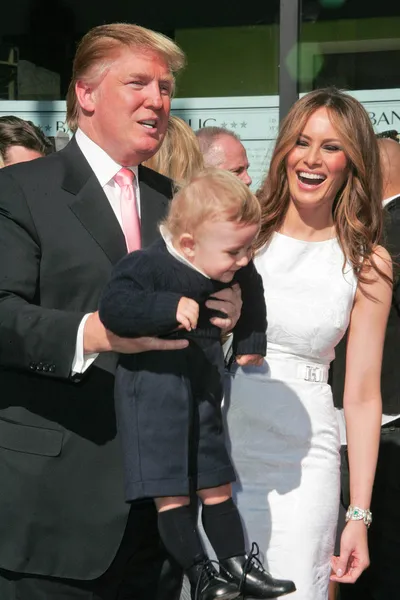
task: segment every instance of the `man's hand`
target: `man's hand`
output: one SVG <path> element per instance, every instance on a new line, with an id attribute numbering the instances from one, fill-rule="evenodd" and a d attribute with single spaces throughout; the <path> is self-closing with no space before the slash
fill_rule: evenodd
<path id="1" fill-rule="evenodd" d="M 262 366 L 264 359 L 264 357 L 260 355 L 252 355 L 248 354 L 250 355 L 240 355 L 236 356 L 236 362 L 241 366 Z"/>
<path id="2" fill-rule="evenodd" d="M 212 299 L 207 300 L 206 305 L 209 309 L 216 310 L 226 313 L 227 317 L 226 318 L 218 317 L 212 317 L 210 320 L 212 324 L 220 328 L 223 333 L 231 331 L 235 326 L 241 314 L 242 303 L 241 290 L 239 284 L 235 283 L 231 288 L 226 288 L 214 294 Z"/>
<path id="3" fill-rule="evenodd" d="M 177 350 L 182 349 L 188 346 L 188 340 L 165 340 L 154 337 L 124 338 L 118 336 L 112 333 L 104 327 L 99 318 L 98 311 L 90 315 L 85 323 L 84 332 L 84 354 L 91 354 L 112 351 L 125 354 L 133 354 L 147 351 L 162 350 Z"/>
<path id="4" fill-rule="evenodd" d="M 190 331 L 196 328 L 198 320 L 199 314 L 199 304 L 192 299 L 186 297 L 182 297 L 178 304 L 176 316 L 177 321 L 187 330 Z"/>

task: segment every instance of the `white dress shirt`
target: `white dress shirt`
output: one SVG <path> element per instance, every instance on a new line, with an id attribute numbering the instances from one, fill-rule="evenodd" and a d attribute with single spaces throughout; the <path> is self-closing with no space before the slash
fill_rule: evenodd
<path id="1" fill-rule="evenodd" d="M 391 202 L 400 195 L 398 194 L 396 194 L 384 200 L 383 199 L 382 206 L 384 208 Z"/>
<path id="2" fill-rule="evenodd" d="M 120 201 L 120 188 L 113 178 L 122 167 L 117 163 L 101 148 L 87 136 L 78 128 L 75 138 L 78 145 L 88 162 L 99 182 L 112 208 L 119 223 L 122 228 L 122 221 Z M 84 354 L 83 347 L 83 336 L 85 324 L 90 312 L 82 320 L 78 328 L 75 353 L 71 367 L 71 374 L 82 374 L 93 362 L 99 354 Z M 138 166 L 127 167 L 132 170 L 135 175 L 133 182 L 135 189 L 136 198 L 139 217 L 140 217 L 140 192 L 138 178 Z"/>

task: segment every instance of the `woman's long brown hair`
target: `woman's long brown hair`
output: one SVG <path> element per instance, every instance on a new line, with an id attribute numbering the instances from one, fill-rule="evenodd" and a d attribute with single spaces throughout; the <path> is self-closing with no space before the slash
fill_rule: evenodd
<path id="1" fill-rule="evenodd" d="M 289 153 L 294 147 L 310 116 L 318 109 L 324 107 L 328 110 L 331 121 L 341 142 L 348 161 L 348 177 L 333 204 L 333 216 L 337 237 L 345 258 L 352 266 L 356 275 L 361 283 L 366 283 L 365 270 L 360 267 L 369 265 L 389 283 L 389 279 L 376 264 L 374 250 L 381 240 L 383 225 L 382 197 L 382 178 L 378 145 L 369 116 L 359 101 L 349 95 L 334 88 L 327 88 L 310 92 L 295 103 L 282 123 L 273 153 L 268 174 L 257 194 L 262 207 L 262 224 L 257 243 L 258 249 L 268 242 L 274 232 L 281 229 L 290 201 L 290 197 L 286 171 L 286 160 Z"/>

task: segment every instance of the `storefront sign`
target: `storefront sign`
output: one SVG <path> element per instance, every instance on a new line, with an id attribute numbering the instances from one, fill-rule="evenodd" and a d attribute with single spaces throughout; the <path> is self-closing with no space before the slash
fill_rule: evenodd
<path id="1" fill-rule="evenodd" d="M 172 113 L 182 118 L 195 130 L 208 126 L 217 126 L 229 128 L 238 135 L 246 148 L 250 164 L 250 173 L 252 177 L 254 190 L 260 184 L 268 166 L 279 123 L 279 96 L 258 96 L 256 97 L 202 98 L 174 99 L 172 105 Z M 65 120 L 65 101 L 0 101 L 0 115 L 12 114 L 31 121 L 42 128 L 43 132 L 49 136 L 56 136 L 58 131 L 69 133 Z M 400 89 L 393 90 L 377 90 L 350 92 L 366 107 L 376 132 L 392 129 L 400 131 Z"/>

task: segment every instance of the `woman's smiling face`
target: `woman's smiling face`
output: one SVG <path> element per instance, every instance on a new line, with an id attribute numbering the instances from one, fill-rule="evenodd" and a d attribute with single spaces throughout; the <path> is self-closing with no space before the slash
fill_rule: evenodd
<path id="1" fill-rule="evenodd" d="M 324 106 L 314 112 L 309 118 L 295 145 L 286 158 L 286 169 L 291 200 L 297 205 L 305 208 L 328 203 L 332 205 L 339 191 L 343 185 L 348 175 L 348 162 L 338 133 L 333 126 L 329 117 L 329 112 Z"/>

